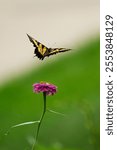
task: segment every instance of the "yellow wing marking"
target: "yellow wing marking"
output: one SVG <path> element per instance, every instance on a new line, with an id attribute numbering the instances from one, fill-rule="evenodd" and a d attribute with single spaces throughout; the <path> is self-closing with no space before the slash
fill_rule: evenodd
<path id="1" fill-rule="evenodd" d="M 59 49 L 56 49 L 52 52 L 59 52 Z"/>
<path id="2" fill-rule="evenodd" d="M 59 49 L 56 49 L 51 52 L 49 53 L 51 54 L 60 52 L 59 51 Z"/>
<path id="3" fill-rule="evenodd" d="M 42 45 L 43 44 L 39 44 L 38 46 L 38 50 L 43 56 Z"/>
<path id="4" fill-rule="evenodd" d="M 47 47 L 42 48 L 42 44 L 39 44 L 38 47 L 38 51 L 42 54 L 40 55 L 44 55 L 47 49 L 45 48 Z"/>
<path id="5" fill-rule="evenodd" d="M 37 47 L 38 47 L 38 43 L 33 39 L 32 39 L 34 43 L 36 46 Z"/>
<path id="6" fill-rule="evenodd" d="M 43 51 L 43 55 L 44 55 L 47 49 L 46 48 L 45 46 L 42 51 Z"/>

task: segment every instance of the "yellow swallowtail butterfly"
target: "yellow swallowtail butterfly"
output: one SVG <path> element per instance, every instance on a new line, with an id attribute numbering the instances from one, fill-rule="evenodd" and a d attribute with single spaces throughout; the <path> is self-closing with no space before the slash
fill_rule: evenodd
<path id="1" fill-rule="evenodd" d="M 51 55 L 58 53 L 65 52 L 70 50 L 72 49 L 60 48 L 48 48 L 33 38 L 27 34 L 28 38 L 29 38 L 30 42 L 32 42 L 35 48 L 34 55 L 35 53 L 35 57 L 36 56 L 41 60 L 42 60 L 46 57 L 48 56 L 49 57 Z"/>

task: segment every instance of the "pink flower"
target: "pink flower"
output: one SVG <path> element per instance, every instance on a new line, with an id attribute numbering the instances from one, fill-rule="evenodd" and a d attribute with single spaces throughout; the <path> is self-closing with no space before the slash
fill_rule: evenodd
<path id="1" fill-rule="evenodd" d="M 54 95 L 57 91 L 57 87 L 54 85 L 47 82 L 39 82 L 41 83 L 37 83 L 33 84 L 33 91 L 36 93 L 45 92 L 47 96 L 48 95 Z"/>

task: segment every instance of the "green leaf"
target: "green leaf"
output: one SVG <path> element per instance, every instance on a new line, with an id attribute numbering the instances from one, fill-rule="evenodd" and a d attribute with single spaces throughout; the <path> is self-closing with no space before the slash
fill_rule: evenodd
<path id="1" fill-rule="evenodd" d="M 47 110 L 47 111 L 58 115 L 65 116 L 67 116 L 65 114 L 58 112 L 48 109 Z"/>
<path id="2" fill-rule="evenodd" d="M 29 125 L 37 123 L 41 122 L 40 121 L 39 119 L 38 121 L 34 121 L 26 122 L 15 125 L 11 126 L 9 130 L 4 134 L 7 135 L 10 133 L 11 129 L 22 126 Z"/>

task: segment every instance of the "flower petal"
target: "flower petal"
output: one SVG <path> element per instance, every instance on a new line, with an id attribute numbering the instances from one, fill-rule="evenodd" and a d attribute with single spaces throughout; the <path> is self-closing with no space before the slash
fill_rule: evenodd
<path id="1" fill-rule="evenodd" d="M 48 95 L 54 95 L 57 91 L 57 87 L 54 85 L 47 82 L 39 82 L 41 83 L 37 83 L 33 84 L 33 91 L 36 93 L 45 92 L 47 96 Z"/>

